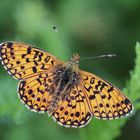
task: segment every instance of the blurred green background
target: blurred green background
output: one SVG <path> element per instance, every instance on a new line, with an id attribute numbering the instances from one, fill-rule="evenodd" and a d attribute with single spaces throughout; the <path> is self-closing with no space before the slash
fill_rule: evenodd
<path id="1" fill-rule="evenodd" d="M 42 48 L 61 59 L 67 61 L 71 55 L 71 54 L 76 52 L 80 54 L 82 58 L 104 54 L 115 53 L 119 55 L 115 58 L 94 59 L 81 61 L 80 68 L 98 75 L 111 82 L 124 91 L 127 96 L 134 102 L 135 110 L 133 114 L 128 117 L 117 120 L 109 121 L 98 120 L 94 118 L 92 120 L 88 125 L 80 129 L 73 129 L 61 127 L 46 115 L 39 114 L 28 111 L 22 103 L 18 99 L 16 90 L 18 82 L 8 75 L 4 68 L 0 64 L 0 140 L 36 140 L 40 139 L 51 140 L 87 140 L 85 139 L 94 140 L 140 140 L 140 112 L 138 111 L 140 107 L 139 102 L 135 103 L 135 102 L 140 96 L 140 46 L 137 42 L 137 46 L 135 50 L 136 41 L 140 41 L 140 0 L 119 0 L 115 1 L 111 0 L 102 1 L 96 0 L 48 0 L 0 0 L 0 42 L 11 40 L 25 42 L 36 46 Z M 59 32 L 58 35 L 52 28 L 53 24 L 58 28 Z"/>

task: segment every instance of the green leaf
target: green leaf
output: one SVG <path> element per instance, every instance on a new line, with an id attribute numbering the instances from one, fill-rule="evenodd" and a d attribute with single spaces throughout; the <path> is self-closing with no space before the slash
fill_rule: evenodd
<path id="1" fill-rule="evenodd" d="M 129 82 L 127 84 L 126 88 L 124 90 L 125 94 L 126 92 L 127 94 L 130 98 L 134 104 L 135 110 L 140 108 L 140 100 L 139 102 L 140 96 L 140 43 L 138 42 L 137 41 L 135 49 L 136 53 L 136 57 L 134 70 L 130 72 L 131 77 Z"/>

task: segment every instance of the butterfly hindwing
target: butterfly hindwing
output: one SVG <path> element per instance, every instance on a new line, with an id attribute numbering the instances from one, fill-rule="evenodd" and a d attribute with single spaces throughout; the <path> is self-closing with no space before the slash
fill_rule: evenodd
<path id="1" fill-rule="evenodd" d="M 53 82 L 54 76 L 54 75 L 50 73 L 51 74 L 47 73 L 49 74 L 40 74 L 30 78 L 24 80 L 19 83 L 18 89 L 18 93 L 21 101 L 30 109 L 37 112 L 46 112 L 52 98 L 52 90 L 55 86 Z"/>
<path id="2" fill-rule="evenodd" d="M 59 101 L 59 106 L 57 110 L 53 113 L 53 117 L 59 124 L 64 126 L 67 127 L 82 127 L 86 125 L 91 119 L 91 115 L 92 116 L 89 109 L 88 102 L 86 100 L 85 96 L 83 92 L 79 86 L 75 85 L 74 89 L 72 89 L 67 98 L 64 100 L 60 102 Z"/>
<path id="3" fill-rule="evenodd" d="M 90 109 L 93 116 L 98 118 L 101 119 L 115 119 L 120 117 L 125 116 L 131 112 L 133 108 L 132 104 L 128 98 L 118 89 L 109 83 L 98 77 L 94 75 L 84 71 L 80 71 L 81 75 L 81 86 L 85 92 L 88 101 L 90 105 Z"/>
<path id="4" fill-rule="evenodd" d="M 43 72 L 47 72 L 47 71 L 49 68 L 54 66 L 59 63 L 63 63 L 62 62 L 53 56 L 46 52 L 31 46 L 23 43 L 13 42 L 7 42 L 0 44 L 0 58 L 5 68 L 8 72 L 10 74 L 15 78 L 20 80 L 25 79 L 34 75 L 35 74 Z"/>

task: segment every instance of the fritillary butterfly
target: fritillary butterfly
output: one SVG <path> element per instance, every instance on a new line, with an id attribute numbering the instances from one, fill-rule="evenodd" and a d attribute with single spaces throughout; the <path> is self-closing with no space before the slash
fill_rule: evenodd
<path id="1" fill-rule="evenodd" d="M 46 52 L 27 44 L 16 42 L 5 42 L 0 45 L 0 58 L 3 65 L 10 75 L 19 80 L 18 90 L 18 94 L 22 102 L 31 110 L 38 112 L 46 112 L 50 115 L 60 124 L 67 127 L 80 127 L 84 126 L 94 117 L 107 120 L 116 119 L 128 115 L 132 111 L 133 107 L 130 101 L 119 89 L 115 87 L 111 84 L 93 74 L 83 71 L 78 68 L 79 64 L 80 57 L 78 54 L 74 54 L 71 59 L 67 62 L 63 62 L 50 54 Z"/>

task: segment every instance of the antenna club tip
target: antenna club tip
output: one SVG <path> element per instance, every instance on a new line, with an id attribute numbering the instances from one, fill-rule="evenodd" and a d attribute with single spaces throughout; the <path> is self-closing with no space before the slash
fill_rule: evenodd
<path id="1" fill-rule="evenodd" d="M 118 55 L 116 54 L 109 54 L 108 57 L 116 57 Z"/>
<path id="2" fill-rule="evenodd" d="M 55 25 L 52 26 L 54 30 L 55 28 L 56 30 L 56 26 Z"/>
<path id="3" fill-rule="evenodd" d="M 55 32 L 59 32 L 58 31 L 55 25 L 52 26 L 52 27 Z"/>

